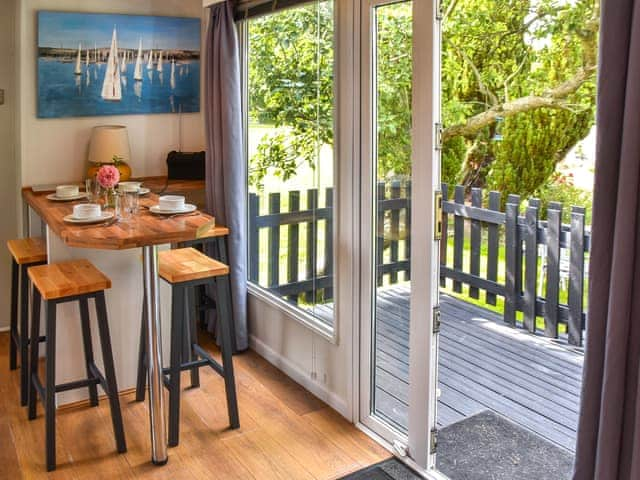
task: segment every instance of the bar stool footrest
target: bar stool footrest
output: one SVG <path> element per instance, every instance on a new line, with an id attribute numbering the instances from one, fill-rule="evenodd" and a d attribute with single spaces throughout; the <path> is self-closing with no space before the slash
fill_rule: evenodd
<path id="1" fill-rule="evenodd" d="M 86 379 L 74 381 L 62 384 L 55 385 L 55 392 L 57 393 L 87 387 L 92 385 L 96 385 L 100 384 L 100 381 L 98 378 Z"/>
<path id="2" fill-rule="evenodd" d="M 224 377 L 225 374 L 223 366 L 219 363 L 206 351 L 196 344 L 194 344 L 193 347 L 194 350 L 198 356 L 203 358 L 206 363 L 220 375 Z"/>

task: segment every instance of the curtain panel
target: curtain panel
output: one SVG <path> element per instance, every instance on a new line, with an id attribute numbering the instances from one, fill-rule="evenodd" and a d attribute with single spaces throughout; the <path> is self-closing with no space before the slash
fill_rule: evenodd
<path id="1" fill-rule="evenodd" d="M 628 480 L 640 478 L 640 399 L 638 395 L 640 366 L 640 2 L 632 0 L 602 2 L 600 41 L 600 59 L 598 83 L 596 160 L 589 284 L 589 309 L 587 325 L 582 403 L 578 432 L 574 480 Z"/>
<path id="2" fill-rule="evenodd" d="M 236 345 L 236 350 L 245 350 L 248 346 L 247 325 L 246 214 L 246 166 L 243 153 L 243 129 L 241 101 L 241 84 L 238 36 L 233 17 L 232 1 L 228 1 L 210 6 L 209 19 L 205 49 L 205 132 L 207 144 L 206 161 L 206 199 L 208 212 L 214 216 L 217 222 L 230 228 L 227 244 L 229 261 L 233 317 Z M 212 331 L 217 330 L 214 317 L 208 326 Z"/>

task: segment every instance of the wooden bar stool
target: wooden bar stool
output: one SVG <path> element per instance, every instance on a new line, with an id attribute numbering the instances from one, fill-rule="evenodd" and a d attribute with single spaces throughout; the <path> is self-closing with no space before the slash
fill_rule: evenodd
<path id="1" fill-rule="evenodd" d="M 29 282 L 27 271 L 29 267 L 46 263 L 47 259 L 46 244 L 42 238 L 36 237 L 32 238 L 16 239 L 7 241 L 7 247 L 12 257 L 11 307 L 10 324 L 10 370 L 17 370 L 18 363 L 17 359 L 19 351 L 21 373 L 20 390 L 20 401 L 22 406 L 27 405 L 28 387 L 28 356 L 29 330 L 28 326 Z"/>
<path id="2" fill-rule="evenodd" d="M 159 272 L 161 277 L 172 286 L 172 307 L 170 367 L 163 369 L 165 386 L 169 389 L 169 446 L 176 446 L 179 442 L 180 378 L 181 371 L 191 370 L 192 387 L 199 386 L 198 368 L 209 366 L 224 378 L 229 419 L 231 428 L 239 428 L 239 418 L 232 359 L 231 316 L 228 266 L 209 257 L 193 248 L 181 248 L 159 252 Z M 213 283 L 216 287 L 219 319 L 221 324 L 222 366 L 198 344 L 197 338 L 196 315 L 194 315 L 194 292 L 197 287 Z M 144 319 L 146 313 L 143 308 L 143 319 L 141 332 L 136 397 L 138 401 L 144 400 L 146 381 L 146 331 Z"/>
<path id="3" fill-rule="evenodd" d="M 109 399 L 112 421 L 118 452 L 122 453 L 126 452 L 126 447 L 111 345 L 104 291 L 111 287 L 111 281 L 87 260 L 76 260 L 65 262 L 28 268 L 28 274 L 34 286 L 33 293 L 30 362 L 30 384 L 28 402 L 28 416 L 30 420 L 36 418 L 36 402 L 38 394 L 43 402 L 45 413 L 46 448 L 46 462 L 48 471 L 54 470 L 56 466 L 55 423 L 55 393 L 81 388 L 88 388 L 90 405 L 98 406 L 97 385 L 100 384 Z M 59 385 L 55 384 L 56 329 L 57 325 L 56 310 L 57 304 L 79 301 L 83 343 L 87 378 Z M 99 370 L 94 361 L 91 337 L 88 302 L 90 298 L 94 298 L 104 367 L 104 375 Z M 46 347 L 45 361 L 46 367 L 45 381 L 43 386 L 38 375 L 39 342 L 37 341 L 40 329 L 40 299 L 44 300 L 46 331 L 45 343 Z"/>

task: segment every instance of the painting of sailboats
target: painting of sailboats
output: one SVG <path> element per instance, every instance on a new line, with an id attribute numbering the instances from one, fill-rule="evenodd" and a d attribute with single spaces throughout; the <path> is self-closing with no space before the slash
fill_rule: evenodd
<path id="1" fill-rule="evenodd" d="M 200 108 L 200 46 L 201 24 L 199 18 L 98 14 L 40 11 L 38 17 L 38 118 L 52 118 L 105 115 L 198 112 Z M 163 77 L 164 63 L 170 71 L 169 82 Z"/>

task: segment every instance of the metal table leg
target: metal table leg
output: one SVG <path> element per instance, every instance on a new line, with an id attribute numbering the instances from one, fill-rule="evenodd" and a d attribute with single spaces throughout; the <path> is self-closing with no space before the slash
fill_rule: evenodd
<path id="1" fill-rule="evenodd" d="M 149 403 L 152 451 L 152 462 L 157 465 L 164 465 L 168 462 L 167 445 L 167 433 L 163 394 L 162 351 L 159 290 L 157 246 L 143 246 L 143 265 L 144 287 L 147 317 L 146 319 L 147 333 Z"/>

